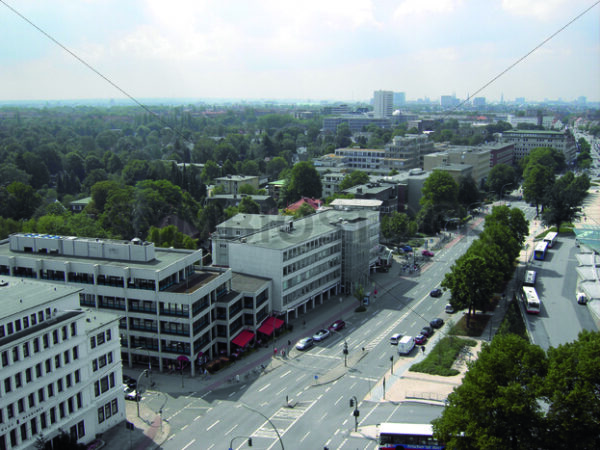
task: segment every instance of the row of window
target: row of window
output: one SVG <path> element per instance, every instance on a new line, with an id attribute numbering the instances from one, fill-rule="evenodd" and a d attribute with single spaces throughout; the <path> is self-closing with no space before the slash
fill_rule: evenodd
<path id="1" fill-rule="evenodd" d="M 115 387 L 115 376 L 113 371 L 107 375 L 94 382 L 94 390 L 95 398 L 99 396 L 111 389 Z"/>
<path id="2" fill-rule="evenodd" d="M 306 281 L 318 276 L 326 271 L 330 270 L 331 268 L 338 267 L 340 263 L 339 257 L 334 257 L 334 258 L 323 263 L 315 266 L 303 272 L 301 272 L 287 280 L 284 280 L 282 284 L 282 289 L 285 293 L 285 291 L 294 287 Z"/>
<path id="3" fill-rule="evenodd" d="M 107 420 L 112 416 L 118 414 L 118 403 L 117 399 L 114 399 L 104 405 L 98 408 L 98 423 L 100 424 Z"/>
<path id="4" fill-rule="evenodd" d="M 293 248 L 288 250 L 283 253 L 283 260 L 284 262 L 290 259 L 292 259 L 305 253 L 321 247 L 337 240 L 341 239 L 341 231 L 337 231 L 330 234 L 313 239 L 309 241 L 303 243 Z"/>
<path id="5" fill-rule="evenodd" d="M 51 308 L 45 308 L 45 310 L 41 310 L 13 321 L 0 325 L 0 338 L 17 333 L 32 326 L 36 325 L 51 317 L 52 313 Z"/>
<path id="6" fill-rule="evenodd" d="M 3 367 L 5 367 L 25 359 L 29 358 L 32 354 L 36 354 L 51 347 L 50 341 L 53 345 L 57 345 L 68 339 L 68 326 L 63 326 L 60 330 L 56 329 L 49 333 L 45 333 L 40 337 L 38 336 L 32 339 L 14 347 L 10 350 L 6 350 L 1 353 L 0 359 Z M 78 359 L 78 346 L 72 347 L 72 355 L 73 359 Z M 71 323 L 71 337 L 76 333 L 76 322 Z M 66 365 L 71 360 L 66 350 L 64 360 Z"/>
<path id="7" fill-rule="evenodd" d="M 303 258 L 300 260 L 285 266 L 282 269 L 283 276 L 285 276 L 299 270 L 303 269 L 304 267 L 311 266 L 317 262 L 320 261 L 333 254 L 341 252 L 341 246 L 342 245 L 338 244 L 331 247 L 327 248 Z"/>
<path id="8" fill-rule="evenodd" d="M 96 336 L 91 336 L 90 339 L 90 345 L 92 349 L 96 348 L 96 346 L 100 346 L 106 342 L 111 340 L 111 331 L 112 330 L 108 329 L 106 331 L 98 333 Z"/>
<path id="9" fill-rule="evenodd" d="M 8 404 L 4 407 L 0 408 L 0 423 L 4 423 L 20 415 L 21 419 L 25 415 L 27 411 L 36 407 L 36 404 L 40 404 L 45 401 L 44 394 L 44 388 L 40 388 L 37 393 L 37 402 L 36 399 L 36 394 L 32 393 L 27 396 L 20 399 L 17 402 Z M 68 414 L 72 414 L 83 407 L 83 397 L 81 391 L 70 397 L 56 405 L 47 409 L 51 425 L 57 421 L 57 417 L 61 419 L 65 418 Z M 47 427 L 47 417 L 44 411 L 39 417 L 41 428 L 44 429 Z M 36 429 L 32 434 L 37 433 L 37 419 L 36 424 L 31 427 Z"/>
<path id="10" fill-rule="evenodd" d="M 283 304 L 286 305 L 292 303 L 298 299 L 302 298 L 309 293 L 335 280 L 339 280 L 341 276 L 341 272 L 338 268 L 336 270 L 314 281 L 308 285 L 298 289 L 294 291 L 289 294 L 283 296 Z"/>
<path id="11" fill-rule="evenodd" d="M 92 370 L 95 372 L 100 369 L 113 362 L 113 354 L 112 352 L 108 352 L 107 354 L 102 355 L 99 357 L 92 360 Z"/>
<path id="12" fill-rule="evenodd" d="M 34 368 L 26 368 L 24 372 L 19 372 L 10 377 L 5 378 L 3 384 L 3 390 L 2 394 L 7 394 L 22 387 L 24 383 L 29 383 L 33 381 L 34 377 L 33 375 L 35 370 L 35 379 L 40 379 L 46 374 L 48 374 L 61 367 L 70 363 L 71 359 L 76 360 L 79 358 L 77 346 L 69 350 L 67 350 L 61 354 L 58 354 L 51 358 L 46 359 L 44 363 L 37 363 Z M 67 374 L 69 388 L 71 384 L 71 374 Z M 77 379 L 76 383 L 79 382 L 79 368 L 75 372 Z M 58 380 L 57 382 L 62 384 L 62 380 Z"/>

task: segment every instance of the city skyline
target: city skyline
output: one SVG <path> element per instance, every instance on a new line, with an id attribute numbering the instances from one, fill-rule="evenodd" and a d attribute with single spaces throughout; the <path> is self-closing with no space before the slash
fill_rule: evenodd
<path id="1" fill-rule="evenodd" d="M 407 102 L 423 98 L 437 99 L 446 94 L 459 98 L 484 97 L 491 102 L 525 97 L 528 101 L 557 100 L 572 101 L 582 96 L 590 102 L 600 101 L 600 5 L 595 0 L 496 0 L 485 2 L 470 0 L 368 0 L 281 2 L 262 0 L 248 4 L 183 1 L 168 4 L 154 0 L 136 0 L 125 3 L 108 0 L 90 0 L 75 3 L 59 0 L 47 2 L 0 0 L 0 12 L 5 38 L 1 44 L 0 101 L 37 100 L 126 99 L 121 89 L 134 98 L 269 99 L 369 101 L 377 90 L 405 92 Z M 477 91 L 557 31 L 557 35 L 483 90 Z M 99 76 L 17 14 L 21 14 L 98 72 Z M 590 10 L 561 31 L 572 20 L 591 6 Z"/>

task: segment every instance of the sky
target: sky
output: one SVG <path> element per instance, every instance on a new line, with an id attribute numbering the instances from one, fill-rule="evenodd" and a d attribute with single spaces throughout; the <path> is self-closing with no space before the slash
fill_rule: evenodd
<path id="1" fill-rule="evenodd" d="M 524 97 L 528 101 L 557 100 L 572 101 L 583 95 L 590 101 L 600 101 L 600 0 L 170 0 L 0 0 L 0 101 L 33 100 L 119 99 L 131 96 L 137 99 L 153 98 L 278 100 L 368 102 L 376 89 L 405 93 L 407 100 L 438 99 L 443 95 L 485 97 L 488 102 Z M 487 87 L 477 91 L 592 5 L 588 12 Z M 73 56 L 9 8 L 14 9 L 77 56 Z M 83 64 L 78 57 L 99 73 L 102 77 Z"/>

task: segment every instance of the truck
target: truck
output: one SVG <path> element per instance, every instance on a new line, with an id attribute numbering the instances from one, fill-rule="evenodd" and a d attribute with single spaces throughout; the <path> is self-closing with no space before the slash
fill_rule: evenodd
<path id="1" fill-rule="evenodd" d="M 414 337 L 410 336 L 404 336 L 398 342 L 397 346 L 399 355 L 407 355 L 412 351 L 415 346 L 415 342 Z"/>

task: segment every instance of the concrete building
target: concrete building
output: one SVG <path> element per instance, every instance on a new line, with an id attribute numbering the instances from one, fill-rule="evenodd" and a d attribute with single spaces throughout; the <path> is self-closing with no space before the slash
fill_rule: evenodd
<path id="1" fill-rule="evenodd" d="M 333 200 L 330 204 L 331 207 L 337 210 L 349 211 L 354 210 L 361 210 L 380 211 L 383 201 L 375 199 L 364 199 L 360 198 L 348 199 L 343 199 L 340 198 Z"/>
<path id="2" fill-rule="evenodd" d="M 428 135 L 413 135 L 409 134 L 405 136 L 395 136 L 390 144 L 386 145 L 385 150 L 385 157 L 390 159 L 403 161 L 402 169 L 423 168 L 423 160 L 425 155 L 435 151 L 433 142 L 429 140 Z"/>
<path id="3" fill-rule="evenodd" d="M 105 432 L 125 419 L 125 412 L 119 339 L 118 315 L 96 311 L 82 310 L 79 305 L 79 288 L 7 276 L 3 276 L 0 285 L 2 308 L 0 315 L 0 352 L 2 360 L 2 382 L 0 386 L 0 449 L 34 449 L 40 435 L 50 446 L 62 431 L 72 436 L 80 443 L 85 444 L 95 439 L 96 435 Z"/>
<path id="4" fill-rule="evenodd" d="M 229 242 L 242 238 L 260 231 L 276 227 L 287 226 L 294 219 L 290 216 L 254 214 L 244 214 L 240 213 L 216 226 L 216 230 L 211 236 L 213 265 L 221 267 L 229 267 Z"/>
<path id="5" fill-rule="evenodd" d="M 349 114 L 333 117 L 325 117 L 323 120 L 323 131 L 330 133 L 334 133 L 337 131 L 337 127 L 342 123 L 347 123 L 352 133 L 361 132 L 366 126 L 373 125 L 383 128 L 390 128 L 392 124 L 391 118 L 385 117 L 374 117 L 367 114 Z"/>
<path id="6" fill-rule="evenodd" d="M 486 147 L 456 146 L 445 146 L 443 151 L 427 154 L 424 158 L 424 170 L 429 171 L 436 169 L 445 170 L 445 167 L 452 165 L 469 165 L 472 167 L 471 172 L 471 176 L 478 186 L 481 186 L 486 180 L 491 169 L 490 164 L 490 149 Z"/>
<path id="7" fill-rule="evenodd" d="M 481 108 L 486 106 L 486 98 L 484 97 L 475 97 L 473 100 L 473 106 L 477 108 Z"/>
<path id="8" fill-rule="evenodd" d="M 357 185 L 343 191 L 344 193 L 354 195 L 354 199 L 374 200 L 378 200 L 382 202 L 379 211 L 384 214 L 388 214 L 399 211 L 398 187 L 396 185 L 384 183 L 371 182 L 363 185 Z"/>
<path id="9" fill-rule="evenodd" d="M 564 154 L 567 165 L 576 160 L 576 148 L 575 141 L 569 131 L 524 130 L 509 130 L 502 133 L 502 141 L 506 143 L 514 144 L 514 157 L 516 162 L 529 154 L 533 148 L 542 147 L 550 147 L 555 149 Z"/>
<path id="10" fill-rule="evenodd" d="M 387 185 L 394 186 L 397 191 L 398 201 L 398 211 L 407 213 L 414 218 L 421 207 L 420 202 L 422 195 L 422 189 L 426 180 L 432 172 L 427 172 L 422 169 L 412 169 L 392 176 L 371 176 L 369 180 L 373 183 L 378 183 L 382 185 Z"/>
<path id="11" fill-rule="evenodd" d="M 239 188 L 244 185 L 249 185 L 258 190 L 259 188 L 259 176 L 230 175 L 226 175 L 228 176 L 220 177 L 215 179 L 215 186 L 223 186 L 225 194 L 234 195 L 239 195 Z"/>
<path id="12" fill-rule="evenodd" d="M 393 101 L 394 93 L 391 91 L 386 91 L 380 90 L 374 92 L 374 116 L 378 118 L 384 118 L 391 117 L 393 113 Z"/>
<path id="13" fill-rule="evenodd" d="M 248 298 L 232 288 L 232 270 L 202 266 L 202 250 L 156 249 L 154 244 L 137 239 L 126 241 L 21 233 L 16 233 L 0 243 L 0 274 L 48 281 L 80 288 L 79 302 L 82 307 L 114 312 L 120 316 L 119 331 L 122 345 L 121 359 L 130 366 L 135 362 L 163 370 L 179 366 L 195 375 L 196 362 L 201 364 L 223 352 L 231 353 L 233 340 L 240 332 L 247 330 L 255 331 L 260 325 L 259 319 L 270 312 L 270 288 L 267 281 L 262 290 Z"/>
<path id="14" fill-rule="evenodd" d="M 339 186 L 343 179 L 347 176 L 348 172 L 326 172 L 321 175 L 322 187 L 322 195 L 324 199 L 331 196 L 340 191 Z"/>
<path id="15" fill-rule="evenodd" d="M 385 150 L 381 149 L 342 148 L 335 149 L 335 155 L 341 158 L 346 168 L 356 169 L 366 171 L 377 171 L 386 170 L 384 161 L 385 155 Z"/>
<path id="16" fill-rule="evenodd" d="M 372 211 L 345 211 L 327 210 L 305 217 L 278 228 L 269 228 L 229 243 L 229 262 L 234 271 L 272 280 L 273 290 L 273 309 L 276 314 L 297 317 L 300 312 L 305 312 L 341 292 L 351 292 L 354 283 L 362 283 L 365 287 L 369 272 L 376 262 L 379 239 L 379 213 Z"/>

